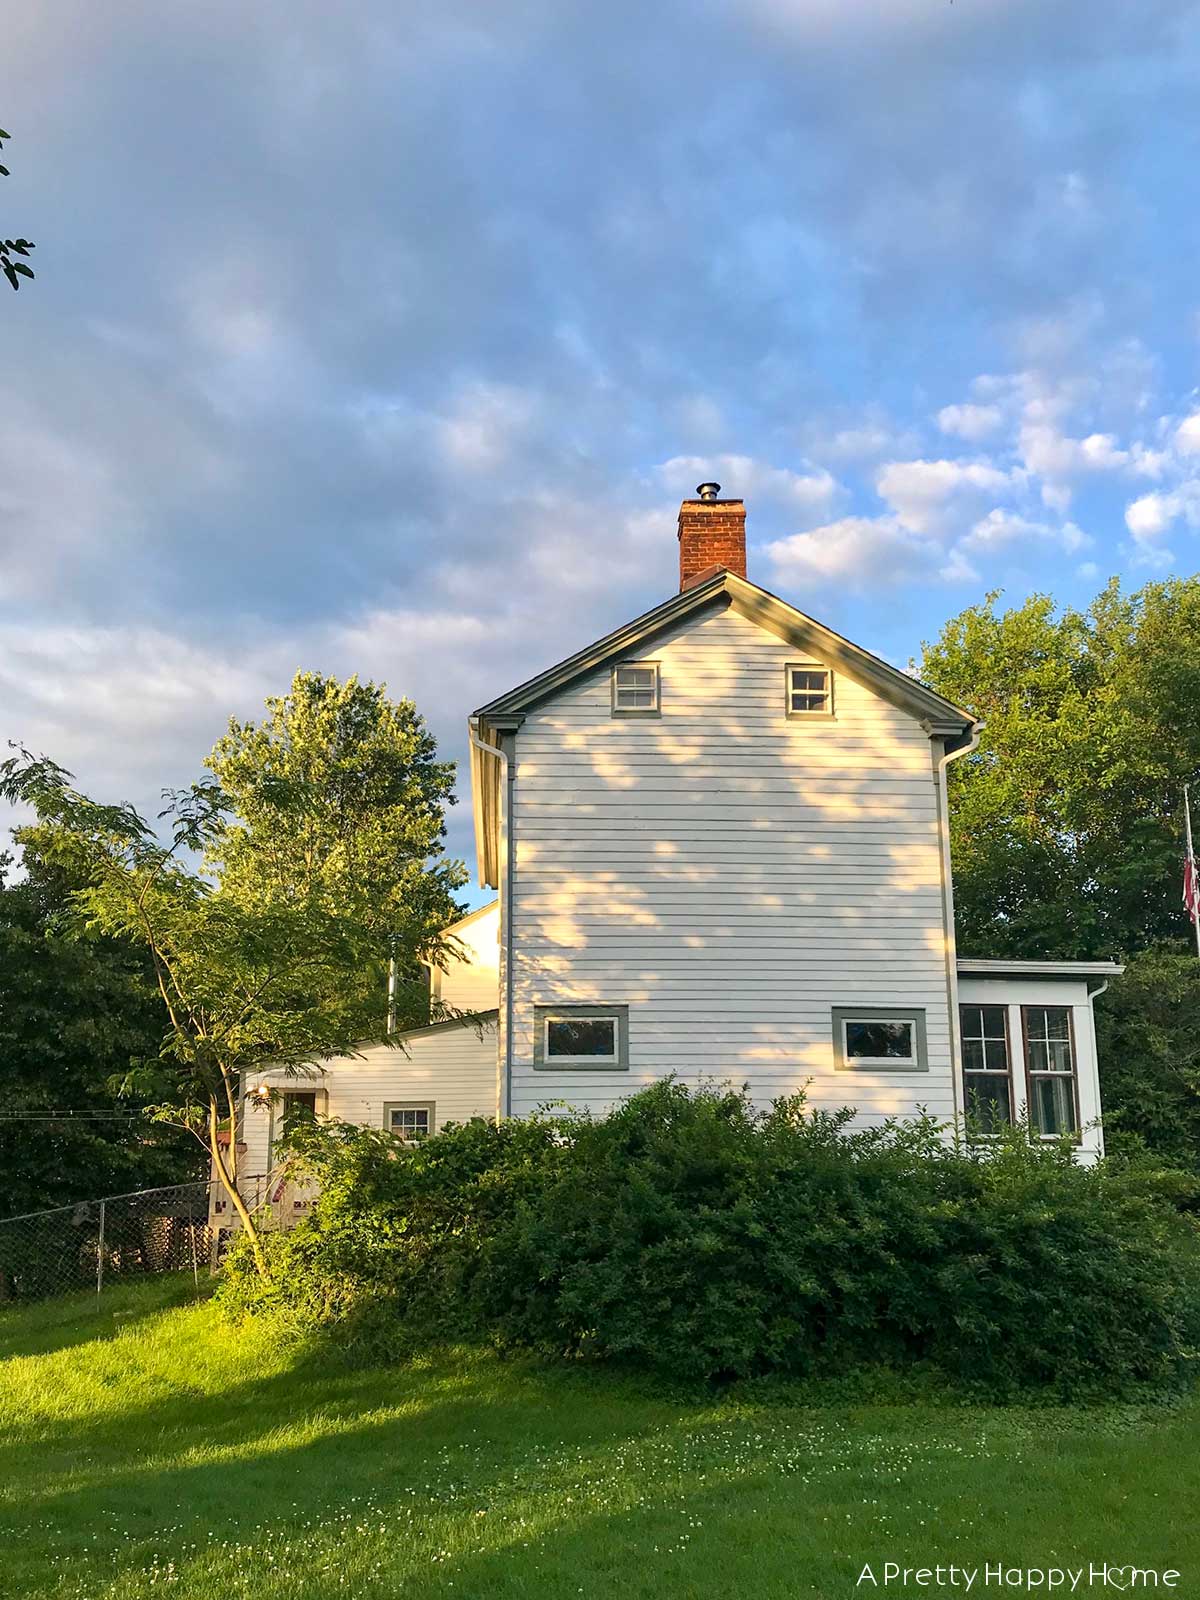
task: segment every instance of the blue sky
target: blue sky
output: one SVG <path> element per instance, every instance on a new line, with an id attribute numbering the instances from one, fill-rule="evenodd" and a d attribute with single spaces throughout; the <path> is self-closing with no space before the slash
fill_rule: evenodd
<path id="1" fill-rule="evenodd" d="M 0 188 L 3 230 L 35 238 L 37 281 L 0 299 L 4 414 L 0 437 L 0 732 L 57 756 L 96 794 L 151 805 L 160 786 L 187 781 L 232 712 L 244 717 L 302 667 L 381 678 L 423 708 L 450 755 L 462 756 L 467 711 L 674 591 L 678 499 L 707 477 L 747 499 L 751 577 L 901 664 L 950 616 L 994 588 L 1084 602 L 1114 573 L 1131 585 L 1200 565 L 1200 207 L 1200 5 L 1191 0 L 767 0 L 578 6 L 559 0 L 136 3 L 45 0 L 6 19 L 0 122 L 13 135 Z M 452 848 L 470 853 L 465 804 L 453 821 Z"/>

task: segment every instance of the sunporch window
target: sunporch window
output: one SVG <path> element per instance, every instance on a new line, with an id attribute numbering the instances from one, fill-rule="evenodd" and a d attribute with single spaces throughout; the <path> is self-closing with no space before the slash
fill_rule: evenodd
<path id="1" fill-rule="evenodd" d="M 1067 1006 L 1024 1006 L 1022 1010 L 1030 1122 L 1034 1130 L 1044 1137 L 1079 1134 L 1076 1067 L 1071 1008 Z"/>
<path id="2" fill-rule="evenodd" d="M 996 1133 L 1012 1120 L 1011 1064 L 1008 1039 L 1007 1008 L 1002 1005 L 963 1005 L 960 1010 L 965 1101 L 967 1114 L 977 1132 L 985 1134 Z"/>

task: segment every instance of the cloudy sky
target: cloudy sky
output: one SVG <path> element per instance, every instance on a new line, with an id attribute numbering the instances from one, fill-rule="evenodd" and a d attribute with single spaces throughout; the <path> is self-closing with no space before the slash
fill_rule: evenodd
<path id="1" fill-rule="evenodd" d="M 1195 0 L 605 0 L 387 0 L 42 0 L 5 18 L 0 123 L 9 130 L 2 228 L 35 239 L 37 279 L 14 296 L 0 283 L 0 733 L 56 755 L 96 794 L 151 805 L 160 786 L 187 781 L 231 713 L 248 716 L 300 666 L 380 678 L 423 708 L 450 755 L 462 756 L 467 711 L 674 591 L 678 498 L 710 476 L 748 501 L 751 577 L 901 664 L 952 614 L 994 587 L 1085 602 L 1112 573 L 1130 585 L 1200 566 L 1200 206 L 1200 4 Z M 452 848 L 468 853 L 465 806 L 452 827 Z"/>

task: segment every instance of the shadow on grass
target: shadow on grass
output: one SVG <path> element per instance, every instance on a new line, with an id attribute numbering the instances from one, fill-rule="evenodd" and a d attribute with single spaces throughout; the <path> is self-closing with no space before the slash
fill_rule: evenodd
<path id="1" fill-rule="evenodd" d="M 495 1360 L 462 1358 L 456 1367 L 421 1360 L 400 1368 L 333 1372 L 315 1351 L 281 1374 L 241 1383 L 213 1397 L 177 1394 L 96 1422 L 38 1423 L 0 1448 L 0 1481 L 8 1485 L 0 1509 L 0 1544 L 12 1554 L 6 1575 L 14 1593 L 41 1593 L 51 1563 L 111 1561 L 119 1538 L 119 1564 L 136 1566 L 167 1531 L 172 1548 L 204 1550 L 225 1540 L 257 1543 L 264 1530 L 283 1526 L 327 1529 L 347 1507 L 372 1502 L 395 1508 L 432 1501 L 451 1516 L 467 1467 L 486 1467 L 486 1483 L 498 1489 L 557 1451 L 594 1447 L 599 1436 L 606 1452 L 679 1420 L 679 1408 L 587 1398 L 577 1384 L 538 1383 L 507 1371 Z"/>
<path id="2" fill-rule="evenodd" d="M 1096 1478 L 1095 1468 L 1114 1465 L 1125 1442 L 1093 1436 L 1028 1460 L 1004 1433 L 983 1457 L 948 1449 L 910 1464 L 922 1433 L 941 1447 L 950 1428 L 893 1414 L 883 1421 L 907 1457 L 902 1477 L 889 1460 L 879 1414 L 823 1418 L 814 1438 L 801 1417 L 790 1462 L 758 1451 L 762 1418 L 740 1417 L 736 1452 L 696 1459 L 666 1444 L 718 1420 L 712 1406 L 638 1402 L 618 1385 L 523 1373 L 485 1359 L 334 1373 L 320 1357 L 189 1406 L 187 1394 L 122 1412 L 118 1426 L 62 1429 L 59 1462 L 15 1452 L 0 1463 L 9 1487 L 0 1533 L 12 1595 L 41 1595 L 64 1562 L 82 1585 L 146 1573 L 152 1557 L 177 1561 L 183 1594 L 208 1593 L 211 1562 L 234 1559 L 222 1545 L 237 1545 L 243 1572 L 264 1595 L 439 1594 L 514 1596 L 754 1594 L 755 1598 L 849 1593 L 848 1562 L 887 1543 L 889 1556 L 949 1557 L 981 1542 L 980 1528 L 937 1523 L 939 1501 L 971 1500 L 1018 1516 L 1006 1532 L 1036 1555 L 1072 1486 L 1094 1479 L 1088 1517 L 1129 1516 L 1125 1483 Z M 805 1449 L 822 1468 L 809 1486 Z M 887 1525 L 878 1520 L 881 1504 L 895 1514 Z M 843 1448 L 848 1432 L 860 1440 L 848 1454 Z"/>
<path id="3" fill-rule="evenodd" d="M 137 1323 L 166 1311 L 207 1298 L 212 1292 L 212 1280 L 202 1272 L 198 1287 L 191 1271 L 112 1284 L 99 1295 L 85 1291 L 40 1302 L 15 1302 L 0 1305 L 0 1361 L 14 1357 L 43 1355 L 116 1336 Z"/>

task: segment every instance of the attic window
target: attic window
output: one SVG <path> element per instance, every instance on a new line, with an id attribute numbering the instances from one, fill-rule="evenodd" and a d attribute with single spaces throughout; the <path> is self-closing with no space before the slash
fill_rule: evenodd
<path id="1" fill-rule="evenodd" d="M 789 664 L 786 670 L 786 708 L 788 717 L 831 717 L 833 713 L 833 697 L 832 674 L 829 668 L 811 663 Z"/>
<path id="2" fill-rule="evenodd" d="M 632 714 L 653 715 L 659 712 L 659 665 L 656 661 L 621 664 L 612 669 L 612 710 L 614 714 Z"/>

